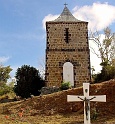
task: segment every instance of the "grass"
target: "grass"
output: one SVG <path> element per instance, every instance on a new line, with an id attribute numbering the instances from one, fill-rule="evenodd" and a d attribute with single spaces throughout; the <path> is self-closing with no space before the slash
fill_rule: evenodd
<path id="1" fill-rule="evenodd" d="M 10 115 L 11 116 L 3 115 L 1 113 L 0 117 L 0 120 L 1 124 L 16 124 L 14 123 L 19 124 L 76 124 L 77 122 L 80 123 L 78 124 L 83 123 L 83 118 L 82 114 L 81 116 L 77 116 L 74 112 L 73 114 L 70 115 L 70 114 L 65 115 L 61 114 L 57 114 L 48 116 L 44 115 L 28 116 L 23 116 L 21 117 L 15 116 L 15 119 L 14 117 Z"/>
<path id="2" fill-rule="evenodd" d="M 19 102 L 14 102 L 9 104 L 9 103 L 0 104 L 0 124 L 81 124 L 85 123 L 83 121 L 83 114 L 78 114 L 77 112 L 65 113 L 57 113 L 53 114 L 53 113 L 49 115 L 45 114 L 35 114 L 35 111 L 33 110 L 31 110 L 31 108 L 25 107 L 27 108 L 23 108 L 17 109 L 17 110 L 13 112 L 13 110 L 10 114 L 7 110 L 7 107 L 14 106 L 12 105 L 21 106 L 19 105 L 23 103 L 21 101 Z M 115 122 L 115 117 L 106 117 L 102 116 L 104 117 L 97 117 L 97 119 L 95 120 L 91 120 L 92 124 L 114 124 Z M 33 111 L 34 111 L 34 115 L 33 112 Z"/>
<path id="3" fill-rule="evenodd" d="M 20 117 L 11 118 L 11 116 L 6 117 L 6 115 L 2 115 L 1 113 L 0 118 L 0 124 L 83 124 L 83 115 L 77 115 L 76 113 L 73 113 L 69 114 L 57 114 L 48 116 L 44 115 L 28 116 L 24 116 L 20 118 Z M 94 121 L 92 121 L 92 124 L 114 124 L 115 122 L 115 118 L 109 119 L 106 121 L 107 118 L 102 118 L 104 119 L 99 118 L 98 120 Z"/>

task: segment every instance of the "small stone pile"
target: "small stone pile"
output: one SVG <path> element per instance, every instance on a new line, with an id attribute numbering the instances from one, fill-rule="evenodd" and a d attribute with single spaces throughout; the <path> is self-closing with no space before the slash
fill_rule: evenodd
<path id="1" fill-rule="evenodd" d="M 41 95 L 45 95 L 57 92 L 61 89 L 58 87 L 54 87 L 56 86 L 52 87 L 43 87 L 41 90 Z"/>

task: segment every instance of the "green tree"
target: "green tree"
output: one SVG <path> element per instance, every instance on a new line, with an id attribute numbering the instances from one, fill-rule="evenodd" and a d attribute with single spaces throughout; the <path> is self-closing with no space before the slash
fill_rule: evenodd
<path id="1" fill-rule="evenodd" d="M 3 67 L 5 66 L 1 65 L 0 66 L 0 83 L 3 83 L 4 82 L 5 84 L 10 77 L 10 73 L 12 70 L 10 67 L 10 66 Z"/>
<path id="2" fill-rule="evenodd" d="M 101 73 L 94 75 L 95 81 L 95 82 L 99 82 L 108 80 L 114 78 L 115 78 L 115 33 L 112 33 L 110 27 L 109 29 L 108 27 L 104 29 L 104 35 L 105 37 L 102 41 L 99 32 L 93 33 L 91 33 L 90 40 L 93 40 L 94 42 L 97 46 L 99 53 L 98 55 L 98 52 L 94 49 L 96 48 L 92 48 L 93 52 L 97 55 L 97 57 L 101 58 L 101 62 L 100 64 L 102 67 Z"/>
<path id="3" fill-rule="evenodd" d="M 16 94 L 17 95 L 22 97 L 23 98 L 27 98 L 31 96 L 31 95 L 35 95 L 36 96 L 40 94 L 39 90 L 45 85 L 44 81 L 40 76 L 39 72 L 36 68 L 28 66 L 29 65 L 23 65 L 22 67 L 17 69 L 15 79 L 16 77 L 16 85 L 14 86 L 14 90 Z"/>
<path id="4" fill-rule="evenodd" d="M 103 68 L 102 67 L 101 73 L 95 74 L 94 77 L 94 82 L 97 83 L 105 81 L 112 79 L 115 79 L 115 66 L 108 66 L 110 65 L 107 66 Z"/>
<path id="5" fill-rule="evenodd" d="M 13 70 L 9 67 L 11 66 L 6 66 L 6 67 L 2 65 L 0 65 L 0 95 L 3 95 L 13 91 L 13 88 L 8 86 L 7 83 L 7 81 L 10 77 L 10 72 Z"/>
<path id="6" fill-rule="evenodd" d="M 8 93 L 12 93 L 13 91 L 13 87 L 11 87 L 8 85 L 6 85 L 5 83 L 1 85 L 0 88 L 0 96 L 4 95 Z"/>

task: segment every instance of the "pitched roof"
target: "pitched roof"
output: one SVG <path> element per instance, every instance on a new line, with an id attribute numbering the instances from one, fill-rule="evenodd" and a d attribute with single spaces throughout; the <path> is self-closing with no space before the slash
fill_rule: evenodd
<path id="1" fill-rule="evenodd" d="M 53 21 L 55 22 L 59 22 L 64 21 L 69 22 L 67 21 L 80 22 L 80 20 L 76 19 L 71 13 L 67 7 L 68 6 L 65 6 L 61 14 L 58 18 Z"/>

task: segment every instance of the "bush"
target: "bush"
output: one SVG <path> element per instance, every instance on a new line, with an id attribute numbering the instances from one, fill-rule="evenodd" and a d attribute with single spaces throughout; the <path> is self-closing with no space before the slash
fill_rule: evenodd
<path id="1" fill-rule="evenodd" d="M 114 79 L 115 77 L 115 67 L 113 66 L 108 66 L 110 65 L 103 67 L 101 71 L 101 73 L 97 74 L 94 75 L 94 83 L 98 83 L 104 81 L 111 80 L 109 79 Z"/>
<path id="2" fill-rule="evenodd" d="M 70 82 L 62 82 L 60 89 L 62 90 L 66 90 L 70 88 L 71 88 Z"/>
<path id="3" fill-rule="evenodd" d="M 0 96 L 4 95 L 8 93 L 13 92 L 13 88 L 8 86 L 9 85 L 4 84 L 0 86 Z"/>

